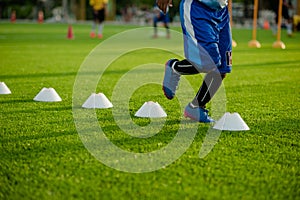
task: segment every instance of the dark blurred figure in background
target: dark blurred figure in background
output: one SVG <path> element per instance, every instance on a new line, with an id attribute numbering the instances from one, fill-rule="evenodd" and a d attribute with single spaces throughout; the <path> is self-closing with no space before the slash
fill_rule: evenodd
<path id="1" fill-rule="evenodd" d="M 293 18 L 294 17 L 290 14 L 290 10 L 294 9 L 293 8 L 293 6 L 291 0 L 287 1 L 288 0 L 283 0 L 282 11 L 282 15 L 283 23 L 285 26 L 286 27 L 288 36 L 292 36 Z M 278 24 L 278 5 L 274 10 L 276 14 L 275 19 L 276 24 Z M 277 25 L 275 31 L 276 34 L 277 30 Z"/>
<path id="2" fill-rule="evenodd" d="M 169 38 L 170 38 L 170 34 L 169 25 L 170 20 L 168 12 L 167 13 L 163 13 L 156 5 L 154 8 L 154 10 L 153 25 L 154 29 L 154 33 L 153 38 L 157 38 L 158 36 L 157 26 L 158 22 L 163 22 L 164 26 L 166 29 L 166 33 L 167 33 L 166 37 Z"/>
<path id="3" fill-rule="evenodd" d="M 92 30 L 90 34 L 91 39 L 96 37 L 96 28 L 98 24 L 98 37 L 100 40 L 103 36 L 103 28 L 104 24 L 103 23 L 105 20 L 105 18 L 107 15 L 108 10 L 107 9 L 108 0 L 90 0 L 90 5 L 92 6 L 93 10 L 93 21 Z"/>

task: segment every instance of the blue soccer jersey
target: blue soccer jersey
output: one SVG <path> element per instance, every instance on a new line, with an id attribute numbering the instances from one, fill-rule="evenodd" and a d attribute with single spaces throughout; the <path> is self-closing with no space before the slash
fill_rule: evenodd
<path id="1" fill-rule="evenodd" d="M 229 13 L 226 0 L 182 0 L 180 6 L 181 23 L 184 36 L 184 43 L 185 57 L 196 67 L 199 72 L 208 72 L 217 68 L 222 73 L 227 73 L 231 72 L 231 60 L 232 44 Z"/>

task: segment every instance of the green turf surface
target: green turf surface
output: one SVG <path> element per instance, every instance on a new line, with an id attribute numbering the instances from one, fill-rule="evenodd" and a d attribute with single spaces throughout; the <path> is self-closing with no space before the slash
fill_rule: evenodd
<path id="1" fill-rule="evenodd" d="M 233 30 L 233 36 L 239 45 L 233 51 L 233 71 L 224 81 L 227 111 L 240 113 L 251 130 L 246 132 L 223 132 L 213 150 L 203 159 L 199 159 L 199 152 L 209 125 L 200 124 L 195 138 L 191 146 L 178 160 L 162 169 L 146 173 L 129 173 L 116 170 L 106 166 L 92 156 L 84 146 L 75 127 L 72 110 L 72 94 L 77 72 L 87 56 L 102 40 L 89 38 L 90 25 L 73 25 L 75 40 L 67 40 L 67 24 L 12 24 L 0 23 L 0 81 L 5 82 L 12 92 L 12 95 L 0 95 L 0 199 L 299 199 L 300 195 L 299 115 L 300 55 L 300 33 L 288 38 L 283 30 L 282 39 L 287 48 L 283 50 L 271 48 L 275 38 L 270 31 L 258 30 L 258 39 L 262 45 L 262 49 L 251 49 L 246 46 L 251 37 L 251 30 Z M 129 103 L 132 116 L 147 98 L 157 101 L 162 105 L 168 114 L 164 128 L 160 133 L 150 138 L 144 139 L 130 137 L 115 124 L 111 110 L 96 110 L 99 123 L 113 143 L 131 152 L 148 152 L 159 149 L 169 143 L 175 136 L 178 129 L 178 124 L 182 117 L 176 100 L 168 101 L 164 97 L 158 84 L 141 86 L 133 95 Z M 142 51 L 134 51 L 119 58 L 108 69 L 98 87 L 110 98 L 115 85 L 122 75 L 133 67 L 143 63 L 163 63 L 173 55 L 169 52 L 163 52 L 152 49 Z M 33 102 L 33 97 L 44 87 L 54 87 L 64 101 L 56 103 Z M 133 27 L 124 26 L 106 25 L 104 39 Z M 187 77 L 196 91 L 200 83 L 201 75 Z M 133 121 L 142 126 L 148 125 L 149 120 L 131 117 Z"/>

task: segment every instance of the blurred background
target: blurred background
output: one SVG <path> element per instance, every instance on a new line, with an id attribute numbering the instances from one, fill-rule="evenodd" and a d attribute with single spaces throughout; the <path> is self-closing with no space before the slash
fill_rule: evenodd
<path id="1" fill-rule="evenodd" d="M 39 13 L 43 12 L 44 22 L 52 23 L 77 22 L 82 22 L 92 20 L 92 10 L 89 4 L 89 0 L 0 0 L 0 21 L 9 20 L 13 14 L 19 20 L 38 20 Z M 153 9 L 155 0 L 109 0 L 109 15 L 107 19 L 110 21 L 122 23 L 131 23 L 143 25 L 152 24 Z M 253 7 L 253 0 L 232 0 L 232 12 L 233 24 L 234 26 L 251 27 L 252 23 Z M 275 23 L 275 14 L 278 9 L 279 0 L 259 0 L 259 18 L 258 25 L 262 27 L 267 20 L 270 24 Z M 291 7 L 289 10 L 290 14 L 293 18 L 294 30 L 300 30 L 300 0 L 288 0 Z M 178 7 L 180 1 L 174 1 L 174 8 L 170 10 L 170 18 L 173 23 L 179 22 L 179 16 Z"/>

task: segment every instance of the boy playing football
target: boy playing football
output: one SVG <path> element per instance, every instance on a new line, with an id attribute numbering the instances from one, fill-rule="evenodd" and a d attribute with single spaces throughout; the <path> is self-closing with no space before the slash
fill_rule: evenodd
<path id="1" fill-rule="evenodd" d="M 182 30 L 184 38 L 184 45 L 185 59 L 180 61 L 176 59 L 170 59 L 166 64 L 163 85 L 163 89 L 165 96 L 169 99 L 173 99 L 180 79 L 180 75 L 189 75 L 201 73 L 206 73 L 202 84 L 193 100 L 185 107 L 184 115 L 192 119 L 200 122 L 209 123 L 215 121 L 209 117 L 206 105 L 212 98 L 217 91 L 226 75 L 226 74 L 231 72 L 231 60 L 232 44 L 229 12 L 227 6 L 227 0 L 182 0 L 180 6 L 180 14 Z M 172 7 L 172 0 L 157 0 L 158 7 L 164 12 L 166 12 L 168 7 Z"/>

